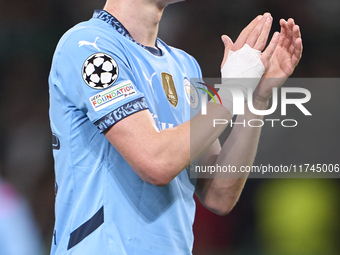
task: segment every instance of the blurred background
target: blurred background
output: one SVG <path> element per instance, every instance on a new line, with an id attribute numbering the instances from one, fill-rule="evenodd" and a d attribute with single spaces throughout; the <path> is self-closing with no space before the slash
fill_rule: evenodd
<path id="1" fill-rule="evenodd" d="M 101 9 L 106 1 L 74 0 L 0 0 L 0 201 L 0 255 L 31 255 L 48 254 L 53 233 L 54 215 L 54 175 L 48 112 L 49 105 L 47 80 L 53 53 L 59 39 L 65 31 L 77 23 L 90 18 L 94 9 Z M 227 34 L 235 41 L 239 33 L 256 15 L 270 12 L 274 18 L 273 32 L 279 29 L 279 19 L 293 17 L 301 29 L 304 46 L 303 58 L 292 77 L 323 78 L 319 85 L 311 87 L 312 99 L 309 106 L 314 116 L 295 129 L 271 128 L 264 127 L 255 164 L 270 163 L 275 165 L 295 163 L 339 163 L 339 98 L 340 90 L 335 81 L 328 87 L 328 79 L 339 77 L 340 0 L 243 0 L 233 1 L 211 0 L 193 0 L 169 6 L 165 11 L 160 27 L 159 37 L 170 45 L 183 49 L 197 59 L 201 66 L 204 77 L 220 77 L 219 69 L 223 54 L 223 44 L 220 39 L 221 34 Z M 197 214 L 194 228 L 195 236 L 194 255 L 250 254 L 277 255 L 331 255 L 340 254 L 339 237 L 339 179 L 249 179 L 238 204 L 228 216 L 222 217 L 214 215 L 197 203 Z"/>

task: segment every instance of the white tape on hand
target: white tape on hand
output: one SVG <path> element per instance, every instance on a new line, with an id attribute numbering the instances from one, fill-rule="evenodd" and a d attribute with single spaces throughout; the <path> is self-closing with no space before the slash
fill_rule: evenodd
<path id="1" fill-rule="evenodd" d="M 242 48 L 236 51 L 229 51 L 227 59 L 221 70 L 222 78 L 261 78 L 264 73 L 265 69 L 261 60 L 261 51 L 253 49 L 246 43 Z M 258 85 L 256 84 L 255 88 Z"/>
<path id="2" fill-rule="evenodd" d="M 248 96 L 248 87 L 254 91 L 258 84 L 261 78 L 265 71 L 264 65 L 261 60 L 261 51 L 256 50 L 252 48 L 246 43 L 242 48 L 236 51 L 229 51 L 227 59 L 221 70 L 222 81 L 222 85 L 219 86 L 220 90 L 218 92 L 221 98 L 223 104 L 229 111 L 233 116 L 233 107 L 237 90 L 241 93 L 242 91 L 244 100 L 246 103 Z M 242 94 L 237 93 L 237 97 L 242 97 Z"/>

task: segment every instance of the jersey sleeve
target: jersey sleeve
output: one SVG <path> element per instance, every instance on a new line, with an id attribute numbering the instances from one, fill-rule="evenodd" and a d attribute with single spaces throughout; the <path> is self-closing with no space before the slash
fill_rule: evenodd
<path id="1" fill-rule="evenodd" d="M 52 67 L 50 80 L 58 89 L 75 107 L 83 112 L 87 115 L 91 122 L 93 122 L 102 133 L 119 121 L 137 112 L 147 109 L 149 109 L 143 94 L 139 90 L 137 82 L 129 64 L 128 57 L 124 48 L 117 39 L 98 30 L 83 28 L 78 28 L 80 29 L 64 36 L 60 42 L 57 48 Z"/>

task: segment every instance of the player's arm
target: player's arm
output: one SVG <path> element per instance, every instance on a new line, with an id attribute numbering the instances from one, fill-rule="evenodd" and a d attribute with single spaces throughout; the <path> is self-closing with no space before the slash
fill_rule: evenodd
<path id="1" fill-rule="evenodd" d="M 274 87 L 280 88 L 284 82 L 292 73 L 301 58 L 302 52 L 302 42 L 299 28 L 291 18 L 288 21 L 280 20 L 281 30 L 278 44 L 271 58 L 270 59 L 263 78 L 253 94 L 253 99 L 254 109 L 263 110 L 267 108 L 272 89 Z M 201 159 L 201 165 L 213 165 L 217 164 L 221 166 L 230 164 L 238 169 L 242 166 L 251 166 L 254 160 L 260 135 L 261 128 L 244 127 L 241 125 L 236 125 L 221 149 L 219 143 L 213 144 Z M 214 179 L 199 179 L 196 188 L 196 193 L 205 206 L 215 212 L 221 214 L 226 214 L 232 209 L 238 200 L 247 178 L 248 173 L 239 173 L 227 175 L 224 173 L 220 177 L 217 173 Z M 237 118 L 237 122 L 247 121 L 251 119 L 262 119 L 264 116 L 257 116 L 250 112 L 247 106 L 245 109 L 245 115 Z M 266 78 L 278 78 L 276 79 L 264 79 Z"/>
<path id="2" fill-rule="evenodd" d="M 227 109 L 221 106 L 208 103 L 208 115 L 198 115 L 189 121 L 174 128 L 163 130 L 158 132 L 155 127 L 153 119 L 149 111 L 145 111 L 134 114 L 123 120 L 117 123 L 106 132 L 106 137 L 120 153 L 133 169 L 143 180 L 156 185 L 165 185 L 178 175 L 181 171 L 193 161 L 199 157 L 208 149 L 224 130 L 226 126 L 213 127 L 212 123 L 214 119 L 231 119 L 230 108 Z M 258 37 L 262 35 L 261 33 L 262 29 L 265 25 L 265 19 L 255 18 L 241 34 L 240 39 L 235 43 L 237 47 L 242 46 L 247 42 L 254 46 Z M 232 47 L 226 47 L 225 56 L 231 48 Z M 242 45 L 238 45 L 240 41 Z"/>
<path id="3" fill-rule="evenodd" d="M 120 153 L 138 175 L 145 181 L 159 186 L 166 185 L 193 161 L 199 157 L 208 149 L 224 130 L 226 126 L 213 127 L 212 123 L 214 119 L 231 119 L 230 108 L 227 109 L 221 106 L 208 103 L 207 107 L 208 115 L 198 115 L 189 121 L 174 128 L 164 130 L 157 132 L 154 122 L 149 111 L 143 111 L 132 115 L 117 123 L 107 131 L 105 135 L 111 143 Z M 255 18 L 241 34 L 240 39 L 236 42 L 236 46 L 242 46 L 247 42 L 254 46 L 258 37 L 262 35 L 261 33 L 262 29 L 265 25 L 265 19 Z M 226 47 L 225 56 L 230 48 Z M 238 45 L 241 40 L 242 45 Z"/>
<path id="4" fill-rule="evenodd" d="M 240 125 L 235 125 L 231 133 L 221 149 L 220 143 L 217 140 L 202 157 L 200 161 L 200 165 L 209 166 L 217 165 L 222 166 L 235 166 L 238 171 L 241 166 L 251 166 L 253 163 L 257 149 L 261 127 L 252 127 Z M 248 176 L 248 173 L 217 173 L 213 174 L 213 178 L 202 178 L 197 180 L 196 189 L 196 194 L 205 207 L 218 214 L 224 215 L 230 212 L 238 200 Z M 258 116 L 251 113 L 245 104 L 245 114 L 238 116 L 235 122 L 238 123 L 242 123 L 245 119 L 245 124 L 251 119 L 263 119 L 263 116 Z M 267 107 L 267 103 L 262 101 L 254 101 L 254 107 L 259 110 L 265 110 Z"/>
<path id="5" fill-rule="evenodd" d="M 198 115 L 189 121 L 182 124 L 176 127 L 159 131 L 157 130 L 153 119 L 149 111 L 145 110 L 134 114 L 120 121 L 110 128 L 105 134 L 106 137 L 125 159 L 136 173 L 146 182 L 159 186 L 163 186 L 167 184 L 181 172 L 185 168 L 190 164 L 190 159 L 196 159 L 205 152 L 220 135 L 227 126 L 222 126 L 213 129 L 213 119 L 231 119 L 231 115 L 227 109 L 219 105 L 208 103 L 207 105 L 208 111 L 212 113 L 208 115 Z M 190 126 L 197 127 L 190 129 Z M 190 137 L 195 137 L 195 139 L 190 139 Z"/>

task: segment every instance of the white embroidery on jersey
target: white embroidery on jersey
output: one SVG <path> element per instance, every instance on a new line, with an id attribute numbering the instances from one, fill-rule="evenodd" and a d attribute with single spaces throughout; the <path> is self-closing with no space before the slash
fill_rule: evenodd
<path id="1" fill-rule="evenodd" d="M 94 46 L 92 47 L 96 48 L 99 52 L 100 50 L 96 44 L 96 43 L 99 38 L 100 37 L 96 37 L 95 41 L 93 43 L 86 41 L 82 40 L 84 41 L 79 41 L 79 47 L 81 47 L 85 45 L 90 46 Z"/>
<path id="2" fill-rule="evenodd" d="M 155 74 L 156 76 L 156 72 L 154 72 L 151 76 L 149 80 L 147 76 L 144 72 L 143 70 L 143 73 L 145 78 L 149 83 L 153 93 L 154 93 L 153 87 L 152 84 L 152 79 Z"/>

